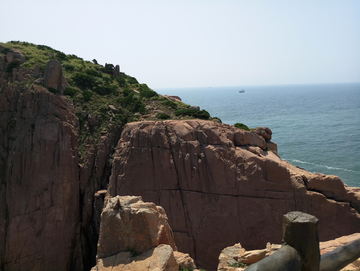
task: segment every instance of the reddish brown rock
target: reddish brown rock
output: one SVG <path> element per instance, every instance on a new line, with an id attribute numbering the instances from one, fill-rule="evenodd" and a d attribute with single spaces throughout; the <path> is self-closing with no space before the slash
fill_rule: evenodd
<path id="1" fill-rule="evenodd" d="M 179 102 L 181 102 L 182 101 L 180 97 L 178 96 L 163 95 L 163 97 L 164 97 L 172 101 Z"/>
<path id="2" fill-rule="evenodd" d="M 255 133 L 241 130 L 229 125 L 199 120 L 186 121 L 140 122 L 127 124 L 124 129 L 114 157 L 112 173 L 108 192 L 111 196 L 132 194 L 142 196 L 145 201 L 151 201 L 163 206 L 169 217 L 169 223 L 173 230 L 176 244 L 180 251 L 189 253 L 200 267 L 216 268 L 218 255 L 223 248 L 238 242 L 248 249 L 263 248 L 267 242 L 281 243 L 282 233 L 282 215 L 291 211 L 302 211 L 316 216 L 319 220 L 319 234 L 322 241 L 360 231 L 360 216 L 355 206 L 358 192 L 338 188 L 333 191 L 313 191 L 305 186 L 314 178 L 320 177 L 295 167 L 280 158 L 270 150 L 255 154 L 248 150 L 249 146 L 266 150 L 266 143 L 263 137 Z M 330 192 L 333 197 L 327 198 Z M 324 174 L 321 178 L 327 178 Z"/>
<path id="3" fill-rule="evenodd" d="M 163 271 L 179 271 L 179 266 L 174 256 L 173 251 L 170 245 L 160 245 L 155 248 L 149 249 L 151 250 L 145 252 L 138 256 L 132 257 L 130 252 L 121 252 L 116 255 L 102 259 L 98 259 L 96 266 L 91 269 L 91 271 L 142 271 L 146 270 Z"/>
<path id="4" fill-rule="evenodd" d="M 8 63 L 21 64 L 25 62 L 25 58 L 23 54 L 18 50 L 13 48 L 8 52 L 6 56 L 7 60 Z"/>
<path id="5" fill-rule="evenodd" d="M 144 203 L 140 197 L 132 196 L 127 196 L 121 197 L 117 196 L 107 200 L 107 203 L 101 215 L 101 223 L 96 266 L 92 270 L 96 271 L 115 270 L 121 271 L 130 270 L 150 270 L 179 271 L 179 265 L 184 266 L 188 266 L 193 269 L 196 268 L 193 261 L 188 254 L 178 253 L 174 257 L 174 251 L 176 251 L 176 247 L 171 229 L 168 224 L 166 215 L 162 207 L 149 202 Z"/>
<path id="6" fill-rule="evenodd" d="M 60 62 L 56 59 L 52 59 L 47 63 L 44 74 L 44 87 L 48 88 L 52 88 L 58 91 L 58 93 L 62 95 L 67 87 L 69 86 L 67 81 L 63 75 L 62 67 Z"/>
<path id="7" fill-rule="evenodd" d="M 101 215 L 100 235 L 99 237 L 97 255 L 100 259 L 115 255 L 120 252 L 132 250 L 139 254 L 141 254 L 161 244 L 167 244 L 171 246 L 173 250 L 177 250 L 175 245 L 172 231 L 167 222 L 167 218 L 165 212 L 162 207 L 157 206 L 153 203 L 142 201 L 141 197 L 129 196 L 121 197 L 117 196 L 109 200 Z"/>
<path id="8" fill-rule="evenodd" d="M 272 130 L 267 127 L 256 127 L 255 129 L 254 127 L 255 133 L 256 133 L 263 137 L 266 140 L 271 140 L 272 134 Z"/>
<path id="9" fill-rule="evenodd" d="M 0 270 L 82 270 L 82 257 L 80 245 L 80 231 L 78 165 L 78 145 L 77 120 L 71 102 L 65 98 L 53 94 L 41 87 L 34 86 L 28 90 L 14 88 L 8 86 L 0 88 L 0 218 Z"/>

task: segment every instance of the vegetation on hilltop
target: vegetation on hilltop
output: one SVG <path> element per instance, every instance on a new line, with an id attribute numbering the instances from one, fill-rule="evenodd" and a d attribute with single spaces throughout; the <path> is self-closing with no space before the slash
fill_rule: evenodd
<path id="1" fill-rule="evenodd" d="M 38 64 L 43 74 L 47 63 L 51 59 L 56 59 L 60 61 L 62 65 L 64 75 L 70 85 L 63 94 L 73 101 L 76 113 L 80 122 L 80 151 L 85 152 L 84 146 L 87 138 L 92 136 L 95 145 L 102 133 L 113 130 L 117 130 L 130 121 L 144 120 L 187 119 L 199 118 L 204 119 L 212 119 L 206 110 L 196 111 L 189 108 L 190 106 L 181 102 L 172 101 L 159 95 L 145 84 L 140 84 L 136 78 L 121 72 L 119 77 L 114 76 L 115 65 L 107 63 L 104 66 L 99 64 L 95 58 L 93 61 L 87 61 L 73 54 L 67 54 L 44 45 L 36 45 L 28 42 L 13 41 L 5 43 L 0 43 L 3 49 L 0 53 L 1 58 L 13 48 L 18 49 L 25 57 L 25 62 L 21 64 L 21 69 L 34 69 Z M 20 82 L 11 80 L 10 84 L 24 86 L 38 83 L 37 78 L 31 77 Z M 88 120 L 89 116 L 96 119 L 97 125 L 89 125 Z M 12 71 L 15 66 L 8 67 L 8 72 Z M 48 90 L 54 92 L 54 90 L 50 89 Z"/>

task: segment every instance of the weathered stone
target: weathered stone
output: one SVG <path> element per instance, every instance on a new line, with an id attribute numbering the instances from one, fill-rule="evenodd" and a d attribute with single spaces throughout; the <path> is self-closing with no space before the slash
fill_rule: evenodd
<path id="1" fill-rule="evenodd" d="M 272 130 L 267 127 L 256 127 L 255 129 L 254 127 L 255 133 L 256 133 L 263 137 L 266 140 L 271 140 L 272 134 Z"/>
<path id="2" fill-rule="evenodd" d="M 172 101 L 179 102 L 181 102 L 182 101 L 180 97 L 178 96 L 163 95 L 163 97 L 164 97 Z"/>
<path id="3" fill-rule="evenodd" d="M 144 203 L 140 197 L 129 196 L 121 197 L 117 196 L 108 200 L 108 202 L 101 215 L 101 219 L 100 234 L 98 244 L 98 250 L 97 254 L 98 258 L 105 258 L 116 254 L 123 251 L 132 250 L 139 254 L 141 254 L 148 250 L 161 244 L 169 244 L 175 250 L 177 250 L 175 244 L 172 231 L 167 222 L 167 218 L 163 208 L 152 203 Z"/>
<path id="4" fill-rule="evenodd" d="M 58 93 L 62 95 L 63 94 L 65 90 L 69 85 L 63 74 L 61 63 L 57 60 L 56 59 L 52 59 L 47 63 L 44 74 L 44 87 L 48 88 L 52 88 L 58 91 Z"/>
<path id="5" fill-rule="evenodd" d="M 265 258 L 266 254 L 266 249 L 261 249 L 263 250 L 254 250 L 245 252 L 243 256 L 243 263 L 248 264 L 252 264 L 257 262 Z"/>
<path id="6" fill-rule="evenodd" d="M 117 111 L 114 105 L 109 105 L 109 109 L 115 112 L 116 111 Z"/>
<path id="7" fill-rule="evenodd" d="M 242 258 L 245 252 L 245 251 L 244 247 L 243 249 L 240 243 L 239 243 L 232 246 L 224 248 L 221 252 L 219 256 L 219 263 L 217 269 L 218 271 L 223 270 L 227 271 L 228 270 L 230 271 L 234 268 L 230 266 L 232 265 L 236 265 L 240 262 L 242 262 L 243 258 Z"/>
<path id="8" fill-rule="evenodd" d="M 116 65 L 114 71 L 114 77 L 120 77 L 120 69 L 119 65 Z"/>
<path id="9" fill-rule="evenodd" d="M 262 137 L 255 133 L 248 131 L 240 129 L 236 129 L 236 130 L 234 133 L 234 142 L 236 146 L 240 146 L 249 145 L 257 146 L 264 150 L 266 149 L 266 143 L 263 137 Z"/>
<path id="10" fill-rule="evenodd" d="M 197 110 L 195 111 L 200 111 L 200 107 L 198 106 L 190 106 L 190 109 Z"/>
<path id="11" fill-rule="evenodd" d="M 170 224 L 174 233 L 176 243 L 179 250 L 190 254 L 196 261 L 198 266 L 214 268 L 218 265 L 216 259 L 223 248 L 233 244 L 235 239 L 248 249 L 256 249 L 263 248 L 267 242 L 281 243 L 282 233 L 282 215 L 290 211 L 297 210 L 312 214 L 319 219 L 319 234 L 322 241 L 360 231 L 360 216 L 353 206 L 359 192 L 346 188 L 346 194 L 338 194 L 335 190 L 333 199 L 328 199 L 318 191 L 307 191 L 306 182 L 317 176 L 290 164 L 271 151 L 265 151 L 261 157 L 249 151 L 248 146 L 256 146 L 262 149 L 266 148 L 266 143 L 263 137 L 255 133 L 241 130 L 229 125 L 200 120 L 174 121 L 174 120 L 154 122 L 147 121 L 130 123 L 125 126 L 115 154 L 108 192 L 111 196 L 132 194 L 141 196 L 147 201 L 151 201 L 164 207 L 168 214 Z"/>
<path id="12" fill-rule="evenodd" d="M 77 118 L 73 106 L 69 100 L 60 96 L 53 95 L 41 86 L 34 86 L 31 91 L 16 89 L 6 86 L 0 92 L 0 206 L 0 270 L 82 270 L 83 263 L 80 245 L 80 238 L 79 183 Z"/>
<path id="13" fill-rule="evenodd" d="M 277 144 L 273 142 L 269 141 L 266 141 L 266 146 L 268 149 L 269 150 L 275 152 L 276 154 L 278 150 L 277 149 Z"/>
<path id="14" fill-rule="evenodd" d="M 34 69 L 33 76 L 35 78 L 41 77 L 40 76 L 41 68 L 40 64 L 37 64 Z"/>
<path id="15" fill-rule="evenodd" d="M 196 269 L 196 266 L 193 259 L 191 258 L 189 254 L 176 251 L 174 251 L 174 256 L 178 265 L 184 269 L 192 270 Z"/>
<path id="16" fill-rule="evenodd" d="M 13 48 L 8 52 L 6 56 L 7 58 L 7 62 L 9 63 L 13 63 L 19 65 L 25 62 L 25 58 L 23 54 L 18 50 Z"/>
<path id="17" fill-rule="evenodd" d="M 146 270 L 161 271 L 179 271 L 179 266 L 176 261 L 171 246 L 163 244 L 151 249 L 136 257 L 131 257 L 131 252 L 121 252 L 114 256 L 109 257 L 101 259 L 98 259 L 96 266 L 91 269 L 93 271 L 142 271 Z"/>

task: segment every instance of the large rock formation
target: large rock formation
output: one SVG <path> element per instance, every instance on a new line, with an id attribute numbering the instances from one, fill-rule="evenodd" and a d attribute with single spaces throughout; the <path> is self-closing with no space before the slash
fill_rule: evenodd
<path id="1" fill-rule="evenodd" d="M 106 133 L 102 132 L 100 138 L 96 139 L 91 136 L 86 135 L 79 138 L 79 129 L 78 120 L 72 103 L 69 99 L 55 95 L 39 85 L 20 85 L 9 83 L 9 79 L 15 79 L 10 72 L 0 72 L 0 266 L 0 270 L 30 270 L 34 268 L 68 270 L 88 270 L 95 265 L 96 249 L 99 234 L 100 214 L 103 207 L 104 194 L 98 191 L 107 188 L 111 167 L 110 157 L 120 137 L 120 130 L 112 129 Z M 14 70 L 20 71 L 25 80 L 37 78 L 41 74 L 35 74 L 33 69 L 20 67 Z M 84 145 L 85 152 L 80 154 L 77 147 L 80 143 Z M 80 112 L 86 117 L 88 112 Z"/>
<path id="2" fill-rule="evenodd" d="M 141 195 L 145 201 L 151 201 L 165 208 L 179 250 L 190 253 L 200 266 L 216 268 L 218 255 L 223 248 L 239 242 L 247 249 L 263 248 L 268 241 L 281 244 L 282 215 L 290 211 L 302 211 L 316 216 L 319 220 L 319 228 L 320 240 L 324 241 L 360 231 L 359 198 L 359 191 L 346 187 L 338 177 L 309 173 L 279 158 L 275 152 L 268 151 L 275 146 L 268 139 L 271 134 L 267 129 L 259 131 L 265 138 L 255 133 L 241 130 L 229 125 L 207 121 L 193 120 L 187 121 L 140 122 L 126 125 L 114 156 L 112 173 L 108 191 L 111 196 L 120 195 Z M 335 186 L 326 186 L 324 182 L 338 184 Z"/>
<path id="3" fill-rule="evenodd" d="M 140 197 L 132 196 L 127 196 L 121 197 L 117 196 L 109 199 L 101 215 L 100 235 L 98 244 L 97 265 L 91 270 L 96 271 L 114 270 L 123 271 L 127 270 L 138 271 L 148 270 L 167 271 L 179 271 L 179 266 L 186 267 L 195 268 L 193 260 L 186 254 L 177 252 L 175 256 L 173 252 L 177 250 L 174 240 L 172 231 L 167 222 L 167 217 L 163 208 L 152 203 L 148 202 L 144 203 Z"/>
<path id="4" fill-rule="evenodd" d="M 153 203 L 143 202 L 141 197 L 132 196 L 122 197 L 116 196 L 108 201 L 101 215 L 101 219 L 100 234 L 98 244 L 98 251 L 97 255 L 100 259 L 115 255 L 120 252 L 132 250 L 137 254 L 141 254 L 161 244 L 167 244 L 171 246 L 173 250 L 177 250 L 175 245 L 172 231 L 167 222 L 167 218 L 165 212 L 162 207 L 157 206 Z"/>
<path id="5" fill-rule="evenodd" d="M 0 238 L 0 270 L 80 270 L 82 266 L 82 256 L 80 244 L 79 181 L 77 119 L 70 101 L 63 97 L 54 95 L 42 87 L 33 86 L 26 90 L 3 85 L 0 89 Z"/>

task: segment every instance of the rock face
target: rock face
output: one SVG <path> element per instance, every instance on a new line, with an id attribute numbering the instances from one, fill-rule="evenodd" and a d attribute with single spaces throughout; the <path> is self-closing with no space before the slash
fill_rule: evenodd
<path id="1" fill-rule="evenodd" d="M 100 234 L 98 244 L 98 258 L 104 258 L 115 255 L 120 252 L 132 250 L 138 254 L 141 254 L 161 244 L 169 244 L 173 250 L 177 250 L 175 245 L 172 231 L 167 222 L 167 218 L 165 212 L 162 207 L 157 206 L 153 203 L 144 203 L 140 197 L 131 196 L 123 197 L 117 196 L 109 200 L 101 215 L 101 219 Z"/>
<path id="2" fill-rule="evenodd" d="M 67 81 L 63 75 L 62 67 L 60 61 L 56 60 L 57 59 L 52 59 L 47 63 L 44 74 L 44 87 L 48 88 L 52 88 L 58 91 L 58 93 L 62 95 L 67 87 L 69 86 L 67 82 Z"/>
<path id="3" fill-rule="evenodd" d="M 144 203 L 140 197 L 132 196 L 127 196 L 121 197 L 117 196 L 109 199 L 101 215 L 100 235 L 98 245 L 97 264 L 92 270 L 96 271 L 113 270 L 123 271 L 128 270 L 136 271 L 149 270 L 179 271 L 179 264 L 184 267 L 196 268 L 193 261 L 187 254 L 177 252 L 175 257 L 176 246 L 174 242 L 172 231 L 167 222 L 167 217 L 162 207 L 156 205 L 148 202 Z"/>
<path id="4" fill-rule="evenodd" d="M 169 223 L 174 233 L 176 243 L 179 250 L 189 253 L 199 266 L 216 269 L 218 256 L 223 248 L 239 242 L 247 249 L 263 248 L 267 242 L 281 243 L 282 231 L 282 215 L 291 211 L 302 211 L 316 216 L 319 220 L 319 233 L 321 242 L 360 231 L 359 192 L 346 187 L 341 181 L 339 187 L 328 187 L 322 192 L 325 180 L 338 183 L 337 177 L 309 173 L 280 159 L 276 153 L 266 150 L 270 142 L 256 133 L 241 130 L 229 125 L 216 123 L 209 121 L 193 120 L 188 121 L 139 122 L 127 124 L 124 129 L 115 154 L 108 192 L 111 196 L 120 195 L 141 195 L 145 201 L 151 201 L 158 205 L 163 206 L 169 217 Z"/>
<path id="5" fill-rule="evenodd" d="M 1 86 L 0 91 L 0 260 L 0 270 L 80 270 L 82 266 L 82 254 L 80 244 L 79 181 L 77 120 L 71 103 L 68 99 L 53 94 L 41 87 L 34 86 L 27 90 L 21 90 L 14 88 Z"/>

